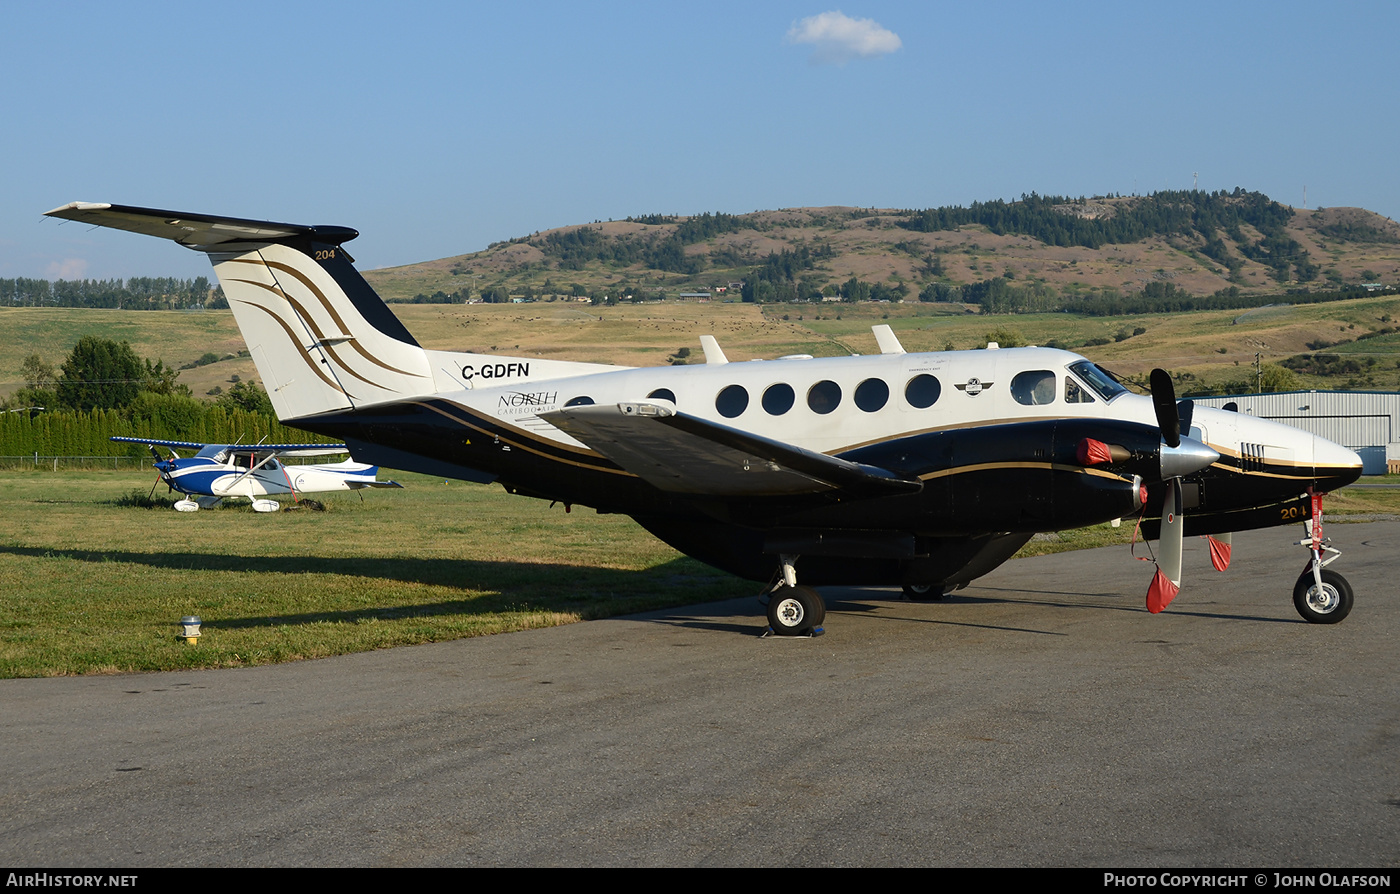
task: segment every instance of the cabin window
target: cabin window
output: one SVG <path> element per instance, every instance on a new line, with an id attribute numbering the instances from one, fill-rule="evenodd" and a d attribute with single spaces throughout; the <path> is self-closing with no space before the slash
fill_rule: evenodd
<path id="1" fill-rule="evenodd" d="M 666 400 L 674 404 L 677 402 L 674 394 L 670 389 L 661 388 L 650 392 L 647 396 L 650 398 Z"/>
<path id="2" fill-rule="evenodd" d="M 807 395 L 807 401 L 810 409 L 815 413 L 824 415 L 833 412 L 840 404 L 842 393 L 839 385 L 829 380 L 824 380 L 812 386 Z"/>
<path id="3" fill-rule="evenodd" d="M 885 406 L 889 398 L 889 387 L 882 379 L 872 378 L 861 382 L 855 390 L 854 399 L 857 407 L 863 411 L 871 413 L 878 411 Z"/>
<path id="4" fill-rule="evenodd" d="M 776 416 L 783 415 L 791 409 L 795 402 L 795 391 L 790 385 L 783 383 L 776 383 L 767 388 L 762 397 L 762 407 L 768 414 Z"/>
<path id="5" fill-rule="evenodd" d="M 565 407 L 569 407 L 593 405 L 595 403 L 594 399 L 588 396 L 578 396 L 568 400 L 565 405 Z"/>
<path id="6" fill-rule="evenodd" d="M 749 400 L 749 396 L 746 390 L 741 385 L 729 385 L 719 393 L 715 402 L 717 411 L 726 418 L 734 418 L 742 414 L 747 407 Z"/>
<path id="7" fill-rule="evenodd" d="M 931 406 L 939 399 L 941 392 L 941 384 L 937 378 L 928 374 L 921 374 L 910 379 L 906 386 L 905 393 L 906 400 L 912 408 L 923 409 Z"/>
<path id="8" fill-rule="evenodd" d="M 1081 387 L 1072 377 L 1066 376 L 1065 381 L 1065 388 L 1064 399 L 1066 403 L 1094 403 L 1094 399 L 1085 388 Z"/>
<path id="9" fill-rule="evenodd" d="M 1030 406 L 1043 405 L 1053 403 L 1055 392 L 1055 374 L 1048 370 L 1033 370 L 1019 373 L 1013 378 L 1010 390 L 1017 403 Z"/>

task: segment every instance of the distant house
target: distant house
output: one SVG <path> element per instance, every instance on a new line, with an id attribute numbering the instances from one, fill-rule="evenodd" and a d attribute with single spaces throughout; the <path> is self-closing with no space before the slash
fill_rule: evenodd
<path id="1" fill-rule="evenodd" d="M 712 297 L 710 291 L 700 291 L 696 292 L 681 292 L 678 296 L 679 300 L 686 300 L 709 301 Z"/>

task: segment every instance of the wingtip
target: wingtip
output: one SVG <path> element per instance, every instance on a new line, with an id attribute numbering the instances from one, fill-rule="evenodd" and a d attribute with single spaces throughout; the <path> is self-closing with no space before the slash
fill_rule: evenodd
<path id="1" fill-rule="evenodd" d="M 94 203 L 90 202 L 74 201 L 61 206 L 46 212 L 44 212 L 44 216 L 64 216 L 62 212 L 72 212 L 96 210 L 106 210 L 112 207 L 110 203 Z"/>

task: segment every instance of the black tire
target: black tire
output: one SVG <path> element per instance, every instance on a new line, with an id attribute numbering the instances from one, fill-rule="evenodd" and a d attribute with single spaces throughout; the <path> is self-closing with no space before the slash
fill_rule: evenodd
<path id="1" fill-rule="evenodd" d="M 1325 624 L 1336 624 L 1345 619 L 1353 607 L 1353 592 L 1347 580 L 1339 573 L 1325 569 L 1321 571 L 1322 589 L 1318 591 L 1312 570 L 1305 571 L 1299 578 L 1294 587 L 1293 598 L 1296 610 L 1308 623 Z"/>
<path id="2" fill-rule="evenodd" d="M 783 586 L 774 591 L 769 598 L 767 613 L 770 627 L 776 635 L 797 636 L 820 629 L 824 621 L 825 611 L 824 602 L 816 591 L 807 586 L 789 587 Z"/>
<path id="3" fill-rule="evenodd" d="M 913 602 L 930 602 L 943 600 L 946 594 L 941 584 L 907 584 L 902 584 L 902 592 L 906 599 Z"/>

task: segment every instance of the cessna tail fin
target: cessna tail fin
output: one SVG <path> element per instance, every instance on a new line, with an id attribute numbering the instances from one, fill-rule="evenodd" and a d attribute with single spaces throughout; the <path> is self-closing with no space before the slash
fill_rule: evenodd
<path id="1" fill-rule="evenodd" d="M 358 273 L 342 245 L 359 234 L 350 228 L 305 226 L 95 203 L 70 203 L 46 215 L 167 238 L 208 254 L 279 419 L 286 420 L 435 392 L 434 379 L 427 354 Z"/>

